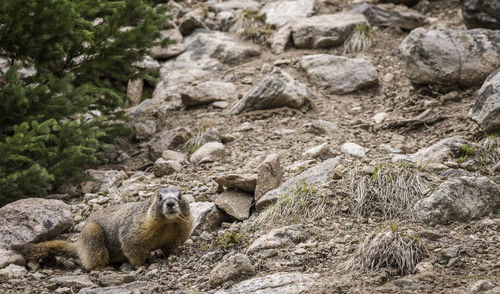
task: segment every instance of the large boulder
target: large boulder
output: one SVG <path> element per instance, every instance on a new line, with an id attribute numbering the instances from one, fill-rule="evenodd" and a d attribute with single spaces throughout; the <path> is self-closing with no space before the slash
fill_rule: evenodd
<path id="1" fill-rule="evenodd" d="M 255 192 L 257 181 L 257 174 L 224 174 L 213 179 L 219 185 L 218 189 L 221 193 L 224 189 L 224 188 L 240 190 L 245 192 L 253 194 Z"/>
<path id="2" fill-rule="evenodd" d="M 211 8 L 217 12 L 227 11 L 234 10 L 245 10 L 254 11 L 258 10 L 260 6 L 259 2 L 252 0 L 233 0 L 225 1 L 215 0 L 211 0 L 206 2 Z"/>
<path id="3" fill-rule="evenodd" d="M 197 29 L 188 37 L 184 39 L 185 51 L 174 59 L 164 63 L 160 69 L 160 81 L 157 85 L 153 94 L 154 99 L 163 100 L 170 94 L 184 88 L 194 81 L 203 81 L 210 77 L 215 73 L 226 69 L 232 66 L 246 62 L 252 58 L 260 55 L 260 47 L 250 43 L 244 42 L 229 34 L 220 32 L 203 29 Z"/>
<path id="4" fill-rule="evenodd" d="M 193 87 L 187 87 L 181 94 L 181 98 L 184 105 L 189 106 L 194 106 L 208 104 L 217 101 L 226 101 L 237 97 L 237 93 L 236 88 L 232 83 L 217 81 L 208 81 L 197 85 Z"/>
<path id="5" fill-rule="evenodd" d="M 313 16 L 296 20 L 292 25 L 292 33 L 293 41 L 296 47 L 305 49 L 324 48 L 336 47 L 337 46 L 342 45 L 353 32 L 356 26 L 363 26 L 367 28 L 370 26 L 366 18 L 361 14 L 343 13 Z"/>
<path id="6" fill-rule="evenodd" d="M 181 32 L 176 28 L 172 28 L 168 30 L 164 30 L 160 31 L 161 38 L 162 40 L 167 39 L 171 41 L 176 42 L 163 47 L 159 46 L 151 48 L 151 54 L 153 58 L 160 59 L 165 59 L 171 57 L 176 56 L 180 54 L 185 50 L 185 46 L 183 43 L 183 38 Z"/>
<path id="7" fill-rule="evenodd" d="M 295 80 L 287 73 L 276 68 L 271 74 L 267 76 L 245 94 L 233 107 L 230 112 L 230 114 L 239 114 L 246 111 L 277 108 L 287 106 L 293 108 L 298 108 L 305 104 L 310 96 L 310 92 L 306 85 L 300 83 Z"/>
<path id="8" fill-rule="evenodd" d="M 30 198 L 17 201 L 6 205 L 0 208 L 0 248 L 6 249 L 13 245 L 19 245 L 49 239 L 61 233 L 70 227 L 73 223 L 73 218 L 70 206 L 59 200 L 36 198 Z"/>
<path id="9" fill-rule="evenodd" d="M 260 211 L 269 205 L 276 202 L 281 196 L 292 193 L 298 187 L 304 184 L 311 185 L 316 185 L 325 183 L 330 180 L 333 175 L 335 167 L 340 163 L 340 158 L 335 158 L 329 159 L 315 166 L 304 171 L 298 175 L 291 178 L 284 182 L 282 185 L 275 189 L 269 191 L 256 202 L 256 209 Z"/>
<path id="10" fill-rule="evenodd" d="M 364 88 L 378 84 L 378 72 L 368 59 L 362 58 L 348 58 L 340 56 L 326 54 L 307 55 L 300 59 L 300 66 L 306 73 L 309 80 L 313 83 L 325 88 L 329 94 L 346 94 Z"/>
<path id="11" fill-rule="evenodd" d="M 425 16 L 418 12 L 401 5 L 386 4 L 374 5 L 366 3 L 362 3 L 351 10 L 350 13 L 360 13 L 365 16 L 372 26 L 389 27 L 398 27 L 405 30 L 411 30 L 425 25 L 426 21 Z"/>
<path id="12" fill-rule="evenodd" d="M 260 12 L 266 16 L 266 24 L 274 25 L 280 27 L 285 25 L 294 19 L 307 17 L 312 15 L 314 11 L 315 0 L 287 0 L 283 1 L 270 1 L 262 8 Z"/>
<path id="13" fill-rule="evenodd" d="M 235 285 L 230 288 L 217 291 L 216 294 L 235 294 L 248 293 L 271 294 L 277 293 L 284 294 L 292 294 L 307 293 L 313 286 L 317 284 L 316 280 L 319 276 L 319 274 L 288 273 L 275 273 L 265 276 L 246 280 Z"/>
<path id="14" fill-rule="evenodd" d="M 444 182 L 428 197 L 420 200 L 415 204 L 414 209 L 416 216 L 425 223 L 430 225 L 441 224 L 447 224 L 456 221 L 467 221 L 493 213 L 498 213 L 500 209 L 500 186 L 486 177 L 464 176 L 450 179 Z"/>
<path id="15" fill-rule="evenodd" d="M 226 152 L 225 148 L 223 144 L 218 142 L 210 142 L 203 145 L 190 156 L 190 162 L 195 163 L 205 163 L 218 161 L 223 160 L 226 156 Z"/>
<path id="16" fill-rule="evenodd" d="M 495 30 L 500 30 L 500 1 L 496 0 L 464 0 L 461 7 L 463 19 L 468 29 L 477 28 L 485 28 Z"/>
<path id="17" fill-rule="evenodd" d="M 434 84 L 447 87 L 466 86 L 472 86 L 482 83 L 487 76 L 500 66 L 500 31 L 482 29 L 466 30 L 427 30 L 423 28 L 416 28 L 403 41 L 399 47 L 406 67 L 406 74 L 413 84 Z"/>
<path id="18" fill-rule="evenodd" d="M 500 68 L 499 68 L 489 76 L 483 84 L 478 93 L 478 96 L 472 112 L 472 118 L 486 131 L 496 132 L 500 130 Z"/>

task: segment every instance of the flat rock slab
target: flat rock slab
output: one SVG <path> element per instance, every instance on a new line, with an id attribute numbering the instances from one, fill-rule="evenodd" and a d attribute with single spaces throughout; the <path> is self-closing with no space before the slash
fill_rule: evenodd
<path id="1" fill-rule="evenodd" d="M 315 0 L 285 0 L 283 1 L 270 1 L 261 9 L 260 13 L 266 15 L 266 24 L 273 25 L 280 27 L 284 26 L 291 21 L 298 18 L 304 18 L 310 16 L 314 13 Z"/>
<path id="2" fill-rule="evenodd" d="M 500 30 L 500 1 L 496 0 L 463 0 L 461 6 L 462 16 L 466 25 L 466 27 L 470 29 L 475 28 L 485 28 L 495 30 Z"/>
<path id="3" fill-rule="evenodd" d="M 350 12 L 353 13 L 361 13 L 366 17 L 372 26 L 389 27 L 398 27 L 405 30 L 411 30 L 426 25 L 426 17 L 420 13 L 405 6 L 400 5 L 386 4 L 375 5 L 364 3 L 353 8 Z"/>
<path id="4" fill-rule="evenodd" d="M 229 189 L 234 189 L 253 194 L 255 192 L 257 181 L 257 175 L 255 174 L 239 175 L 241 174 L 229 174 L 217 177 L 213 180 L 221 187 L 225 187 Z M 222 193 L 223 189 L 217 189 Z"/>
<path id="5" fill-rule="evenodd" d="M 488 132 L 495 132 L 500 131 L 500 68 L 490 74 L 479 90 L 477 99 L 472 112 L 472 119 L 479 123 L 482 129 Z"/>
<path id="6" fill-rule="evenodd" d="M 252 204 L 253 200 L 253 196 L 249 194 L 242 192 L 234 190 L 227 190 L 222 193 L 216 196 L 214 201 L 217 206 L 231 216 L 241 221 L 247 219 L 250 215 L 250 208 Z"/>
<path id="7" fill-rule="evenodd" d="M 232 256 L 231 256 L 217 264 L 214 269 L 210 272 L 209 283 L 211 287 L 215 287 L 224 283 L 228 281 L 238 281 L 247 278 L 247 277 L 255 275 L 255 270 L 247 255 L 240 253 L 238 253 Z"/>
<path id="8" fill-rule="evenodd" d="M 225 218 L 222 212 L 216 207 L 215 203 L 211 202 L 194 202 L 190 204 L 190 209 L 193 220 L 192 233 L 196 234 L 202 231 L 210 231 L 216 229 L 222 222 Z"/>
<path id="9" fill-rule="evenodd" d="M 307 236 L 302 230 L 301 225 L 293 225 L 272 229 L 269 233 L 262 236 L 255 240 L 247 249 L 247 253 L 250 254 L 263 250 L 269 249 L 286 247 L 292 244 L 296 244 L 300 242 L 305 240 Z"/>
<path id="10" fill-rule="evenodd" d="M 300 67 L 305 71 L 309 81 L 326 89 L 329 94 L 346 94 L 364 88 L 378 84 L 378 74 L 376 69 L 368 59 L 362 58 L 348 58 L 340 56 L 325 54 L 307 55 L 300 59 Z"/>
<path id="11" fill-rule="evenodd" d="M 182 103 L 187 106 L 193 106 L 209 104 L 216 101 L 225 101 L 237 98 L 238 94 L 234 85 L 234 84 L 225 82 L 217 81 L 208 81 L 197 85 L 193 87 L 187 87 L 181 94 Z"/>
<path id="12" fill-rule="evenodd" d="M 400 45 L 400 49 L 406 70 L 406 74 L 413 84 L 434 84 L 446 87 L 471 86 L 481 84 L 488 75 L 500 66 L 500 31 L 482 29 L 466 30 L 427 30 L 423 28 L 417 28 L 406 37 Z"/>
<path id="13" fill-rule="evenodd" d="M 90 288 L 85 288 L 81 289 L 79 293 L 84 294 L 134 294 L 153 293 L 159 286 L 155 283 L 151 282 L 139 281 L 134 282 L 117 286 L 104 287 Z"/>
<path id="14" fill-rule="evenodd" d="M 30 198 L 17 201 L 6 205 L 0 208 L 0 244 L 0 248 L 7 248 L 13 245 L 19 245 L 51 238 L 61 233 L 73 224 L 73 218 L 70 206 L 59 200 L 46 199 L 40 198 Z"/>
<path id="15" fill-rule="evenodd" d="M 245 94 L 233 107 L 230 111 L 230 114 L 239 114 L 243 112 L 255 110 L 269 109 L 283 107 L 298 108 L 305 104 L 310 96 L 310 92 L 306 85 L 300 83 L 295 80 L 287 73 L 276 68 L 271 74 L 267 76 Z"/>
<path id="16" fill-rule="evenodd" d="M 371 27 L 363 14 L 341 13 L 337 14 L 319 15 L 306 18 L 298 19 L 292 24 L 292 36 L 295 47 L 303 49 L 328 48 L 335 47 L 343 44 L 352 33 L 357 25 L 361 25 L 367 28 Z"/>
<path id="17" fill-rule="evenodd" d="M 436 163 L 454 159 L 454 158 L 458 157 L 460 150 L 462 146 L 472 146 L 472 143 L 466 140 L 458 138 L 453 137 L 449 138 L 443 139 L 436 143 L 428 147 L 423 148 L 419 150 L 415 153 L 409 156 L 410 160 L 417 163 L 423 163 L 434 162 Z"/>
<path id="18" fill-rule="evenodd" d="M 73 276 L 57 276 L 50 279 L 49 278 L 49 282 L 54 283 L 60 286 L 74 288 L 78 288 L 91 287 L 96 285 L 90 280 L 90 278 L 86 275 L 77 275 Z"/>
<path id="19" fill-rule="evenodd" d="M 455 221 L 464 222 L 493 213 L 498 213 L 500 209 L 500 186 L 486 177 L 477 177 L 464 176 L 453 178 L 444 182 L 428 197 L 420 200 L 415 204 L 414 209 L 417 217 L 423 222 L 430 225 L 443 224 L 448 224 Z"/>
<path id="20" fill-rule="evenodd" d="M 284 195 L 291 194 L 298 187 L 304 184 L 311 185 L 319 185 L 328 181 L 333 175 L 335 167 L 339 164 L 340 158 L 336 157 L 336 158 L 329 159 L 319 164 L 304 171 L 298 175 L 291 178 L 286 181 L 279 187 L 268 192 L 256 202 L 256 209 L 261 212 L 266 207 L 275 202 Z"/>
<path id="21" fill-rule="evenodd" d="M 218 294 L 239 294 L 248 293 L 271 294 L 279 293 L 282 294 L 294 294 L 305 293 L 316 284 L 316 280 L 319 276 L 319 274 L 288 273 L 276 273 L 273 274 L 244 281 L 237 284 L 228 289 L 220 290 L 215 293 Z"/>
<path id="22" fill-rule="evenodd" d="M 190 161 L 194 163 L 203 163 L 219 161 L 224 159 L 226 155 L 226 151 L 224 145 L 218 142 L 209 142 L 202 146 L 191 155 Z"/>

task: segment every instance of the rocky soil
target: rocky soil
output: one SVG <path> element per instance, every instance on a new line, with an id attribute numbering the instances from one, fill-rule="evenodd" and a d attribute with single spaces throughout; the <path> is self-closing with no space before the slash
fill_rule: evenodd
<path id="1" fill-rule="evenodd" d="M 141 80 L 128 82 L 130 126 L 137 131 L 107 153 L 111 164 L 87 172 L 94 179 L 76 187 L 65 187 L 47 199 L 25 199 L 0 208 L 0 293 L 421 293 L 500 293 L 500 13 L 497 0 L 471 1 L 446 0 L 394 1 L 320 0 L 256 1 L 248 0 L 202 1 L 169 1 L 173 20 L 165 25 L 163 36 L 179 41 L 168 48 L 154 48 L 151 56 L 135 66 L 157 69 L 161 75 L 156 86 Z M 75 241 L 87 217 L 94 211 L 113 204 L 147 199 L 161 186 L 178 185 L 190 203 L 196 229 L 177 255 L 166 256 L 153 251 L 146 266 L 134 269 L 127 263 L 88 273 L 76 259 L 58 257 L 40 261 L 26 261 L 8 246 L 55 238 Z"/>

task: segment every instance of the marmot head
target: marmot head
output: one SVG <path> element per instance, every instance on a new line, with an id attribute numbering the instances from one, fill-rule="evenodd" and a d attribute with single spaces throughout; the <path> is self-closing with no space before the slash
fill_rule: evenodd
<path id="1" fill-rule="evenodd" d="M 152 207 L 156 216 L 160 216 L 166 218 L 167 220 L 186 219 L 190 216 L 189 205 L 182 196 L 181 191 L 178 187 L 171 186 L 166 188 L 160 188 L 154 198 Z"/>

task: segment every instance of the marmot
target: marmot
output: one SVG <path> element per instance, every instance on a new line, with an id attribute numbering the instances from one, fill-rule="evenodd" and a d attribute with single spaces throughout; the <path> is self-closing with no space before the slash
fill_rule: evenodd
<path id="1" fill-rule="evenodd" d="M 134 203 L 127 203 L 108 207 L 92 214 L 83 228 L 76 243 L 71 243 L 59 240 L 16 246 L 12 247 L 30 260 L 46 257 L 50 255 L 77 255 L 85 268 L 89 270 L 101 268 L 111 263 L 128 261 L 135 267 L 143 265 L 150 252 L 155 249 L 161 249 L 164 254 L 175 253 L 179 247 L 190 237 L 192 224 L 189 206 L 182 196 L 179 188 L 175 187 L 161 188 L 151 199 Z"/>

